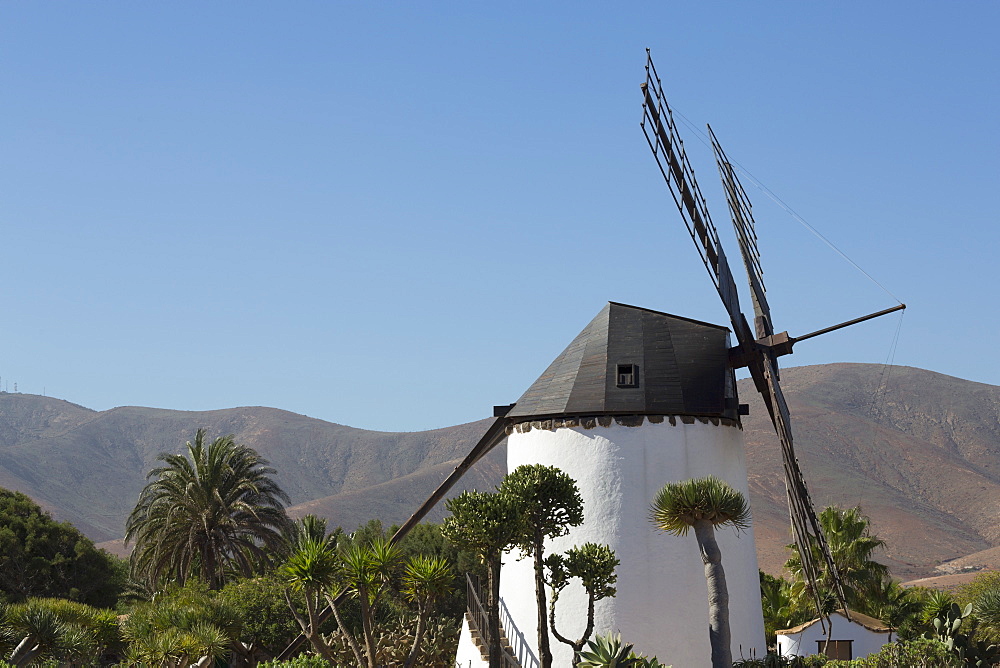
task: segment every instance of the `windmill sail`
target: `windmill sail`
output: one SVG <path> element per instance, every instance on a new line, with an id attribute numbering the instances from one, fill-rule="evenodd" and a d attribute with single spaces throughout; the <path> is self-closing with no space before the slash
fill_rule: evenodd
<path id="1" fill-rule="evenodd" d="M 646 81 L 641 85 L 644 96 L 642 129 L 684 221 L 727 309 L 738 344 L 737 366 L 747 366 L 756 388 L 760 392 L 780 441 L 790 518 L 804 578 L 822 617 L 823 609 L 819 591 L 820 570 L 813 553 L 813 545 L 818 548 L 838 598 L 846 610 L 846 605 L 840 579 L 826 540 L 815 514 L 794 450 L 790 416 L 778 380 L 777 353 L 763 341 L 770 341 L 774 332 L 769 307 L 766 298 L 756 234 L 749 200 L 713 133 L 712 140 L 750 286 L 755 316 L 755 336 L 740 308 L 736 286 L 705 201 L 695 179 L 653 63 L 647 49 Z"/>
<path id="2" fill-rule="evenodd" d="M 742 341 L 749 333 L 748 327 L 740 312 L 738 292 L 727 259 L 719 241 L 717 230 L 709 214 L 705 200 L 696 181 L 674 121 L 672 111 L 667 103 L 651 60 L 647 60 L 647 80 L 642 86 L 645 98 L 643 119 L 641 126 L 662 174 L 668 185 L 678 209 L 729 314 L 737 336 Z"/>
<path id="3" fill-rule="evenodd" d="M 794 450 L 790 416 L 779 382 L 779 370 L 774 352 L 763 349 L 759 357 L 761 364 L 749 364 L 756 380 L 755 367 L 762 370 L 767 389 L 768 406 L 781 446 L 789 510 L 802 567 L 807 583 L 815 583 L 820 576 L 810 546 L 814 543 L 818 546 L 838 598 L 843 608 L 847 609 L 844 593 L 838 571 L 819 523 Z M 769 305 L 766 299 L 763 275 L 751 203 L 717 137 L 709 126 L 709 133 L 747 275 L 755 313 L 755 327 L 757 338 L 762 339 L 774 334 Z M 819 607 L 818 591 L 814 585 L 813 594 Z"/>
<path id="4" fill-rule="evenodd" d="M 763 364 L 765 377 L 771 401 L 769 403 L 777 409 L 770 415 L 780 442 L 789 512 L 796 546 L 804 579 L 809 587 L 818 611 L 823 615 L 824 611 L 819 589 L 820 571 L 813 554 L 813 545 L 818 547 L 834 589 L 834 593 L 848 616 L 846 600 L 838 570 L 817 517 L 794 451 L 789 411 L 778 381 L 776 363 L 768 358 Z"/>
<path id="5" fill-rule="evenodd" d="M 737 237 L 749 282 L 755 315 L 755 323 L 756 338 L 763 338 L 774 334 L 763 278 L 763 273 L 752 211 L 752 206 L 733 168 L 710 126 L 708 126 L 709 133 Z"/>

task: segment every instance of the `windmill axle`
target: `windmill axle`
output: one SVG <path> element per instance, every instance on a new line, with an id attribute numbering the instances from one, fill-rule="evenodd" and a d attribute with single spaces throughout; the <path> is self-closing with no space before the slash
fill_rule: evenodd
<path id="1" fill-rule="evenodd" d="M 906 304 L 900 304 L 894 307 L 821 329 L 799 337 L 791 337 L 787 331 L 761 338 L 729 349 L 729 361 L 732 368 L 736 369 L 748 366 L 763 355 L 778 357 L 793 353 L 792 347 L 795 343 L 885 315 L 905 309 Z"/>

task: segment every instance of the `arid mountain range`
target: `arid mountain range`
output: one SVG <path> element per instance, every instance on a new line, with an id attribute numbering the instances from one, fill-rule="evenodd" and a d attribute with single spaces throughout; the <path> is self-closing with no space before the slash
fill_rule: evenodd
<path id="1" fill-rule="evenodd" d="M 490 422 L 486 420 L 427 432 L 385 433 L 342 426 L 272 408 L 252 407 L 200 412 L 127 407 L 97 412 L 55 398 L 0 392 L 0 487 L 24 491 L 59 519 L 68 520 L 98 542 L 121 538 L 123 524 L 160 452 L 179 452 L 200 426 L 212 437 L 228 433 L 257 450 L 278 470 L 277 479 L 293 500 L 292 515 L 316 513 L 349 530 L 376 516 L 386 524 L 402 522 L 466 454 Z M 889 547 L 882 557 L 897 576 L 907 579 L 1000 565 L 1000 471 L 1000 387 L 975 383 L 915 368 L 856 364 L 836 364 L 784 369 L 781 378 L 792 414 L 798 454 L 816 505 L 861 506 Z M 778 444 L 762 403 L 747 380 L 740 383 L 741 400 L 750 404 L 750 416 L 744 419 L 757 547 L 763 569 L 777 573 L 787 555 L 788 523 Z M 462 480 L 453 493 L 469 488 L 490 489 L 505 473 L 505 450 L 500 445 Z M 429 519 L 440 520 L 444 512 L 440 505 Z"/>

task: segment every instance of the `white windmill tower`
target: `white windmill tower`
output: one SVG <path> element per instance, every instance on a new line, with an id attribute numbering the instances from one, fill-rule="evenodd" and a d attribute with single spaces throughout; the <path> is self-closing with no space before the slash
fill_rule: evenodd
<path id="1" fill-rule="evenodd" d="M 755 316 L 752 330 L 740 308 L 735 282 L 651 61 L 647 58 L 642 127 L 675 202 L 727 310 L 736 345 L 732 347 L 728 328 L 633 306 L 609 302 L 515 404 L 498 408 L 494 423 L 455 470 L 393 536 L 393 542 L 408 534 L 475 463 L 507 436 L 509 471 L 524 463 L 555 465 L 577 481 L 585 506 L 584 524 L 547 546 L 548 552 L 560 552 L 575 544 L 590 542 L 609 544 L 619 556 L 617 596 L 597 603 L 595 634 L 619 631 L 641 651 L 677 666 L 710 665 L 707 602 L 703 566 L 694 540 L 669 539 L 655 532 L 649 520 L 649 505 L 656 491 L 667 482 L 715 474 L 748 496 L 744 446 L 734 370 L 747 367 L 780 439 L 792 530 L 807 580 L 815 584 L 819 572 L 809 546 L 816 543 L 835 584 L 839 581 L 794 453 L 790 417 L 779 383 L 776 358 L 792 352 L 793 343 L 904 308 L 899 306 L 795 338 L 784 332 L 775 335 L 765 294 L 749 201 L 713 134 L 713 145 L 749 282 Z M 764 639 L 756 555 L 752 530 L 741 536 L 723 530 L 719 536 L 729 587 L 733 656 L 764 653 Z M 501 578 L 502 621 L 516 657 L 504 657 L 504 666 L 537 666 L 533 564 L 507 558 Z M 581 592 L 567 591 L 560 597 L 558 618 L 586 620 L 586 603 Z M 456 661 L 463 667 L 488 665 L 471 640 L 472 628 L 466 621 Z M 569 646 L 553 641 L 554 666 L 568 665 L 571 657 Z M 304 639 L 300 636 L 278 658 L 289 658 Z"/>
<path id="2" fill-rule="evenodd" d="M 634 306 L 609 303 L 515 404 L 507 416 L 514 426 L 508 438 L 508 471 L 526 463 L 556 466 L 576 481 L 584 501 L 584 523 L 546 546 L 554 553 L 588 542 L 610 545 L 620 560 L 616 596 L 596 602 L 595 628 L 598 633 L 618 630 L 640 650 L 678 666 L 710 665 L 709 625 L 704 569 L 696 542 L 657 535 L 649 519 L 649 506 L 657 491 L 667 482 L 716 475 L 749 497 L 742 430 L 738 418 L 734 376 L 728 360 L 728 329 Z M 741 536 L 726 530 L 718 535 L 728 580 L 734 649 L 761 654 L 765 649 L 756 552 L 752 530 Z M 532 665 L 537 657 L 536 609 L 532 560 L 506 558 L 500 581 L 506 633 L 523 667 Z M 587 600 L 582 588 L 568 590 L 560 597 L 556 620 L 564 636 L 580 637 L 587 620 Z M 552 641 L 553 666 L 571 665 L 572 647 Z"/>

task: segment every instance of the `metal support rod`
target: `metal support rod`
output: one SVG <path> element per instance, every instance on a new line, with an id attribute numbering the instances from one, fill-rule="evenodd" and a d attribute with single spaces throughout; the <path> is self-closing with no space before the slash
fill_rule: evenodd
<path id="1" fill-rule="evenodd" d="M 793 341 L 798 342 L 847 327 L 856 324 L 901 310 L 905 310 L 906 304 L 899 304 L 897 306 L 864 316 L 810 333 L 802 336 L 794 337 Z"/>

